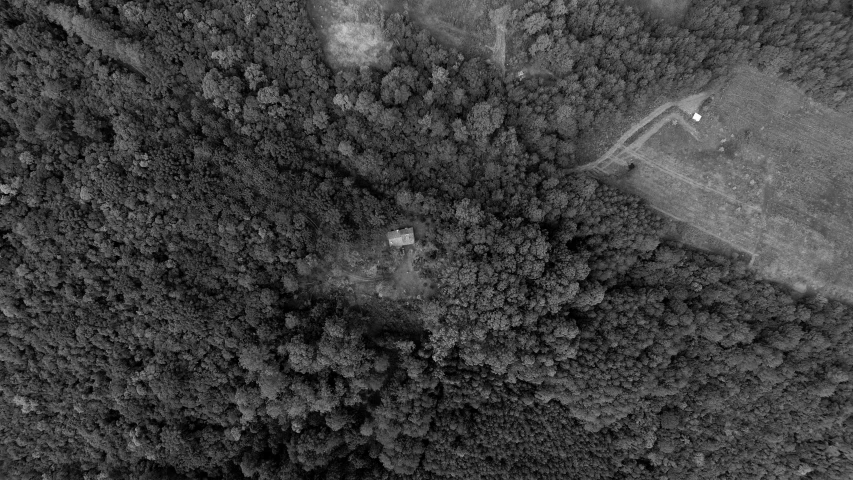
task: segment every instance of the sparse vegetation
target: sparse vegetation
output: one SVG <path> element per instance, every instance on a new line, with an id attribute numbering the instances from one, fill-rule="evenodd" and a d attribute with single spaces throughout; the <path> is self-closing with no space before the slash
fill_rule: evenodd
<path id="1" fill-rule="evenodd" d="M 687 120 L 684 114 L 654 116 L 620 147 L 606 153 L 596 170 L 648 200 L 652 206 L 680 221 L 687 222 L 750 256 L 752 265 L 767 278 L 793 286 L 800 282 L 829 296 L 853 301 L 853 277 L 848 276 L 846 259 L 853 257 L 853 248 L 848 241 L 853 218 L 849 216 L 853 187 L 842 180 L 852 176 L 846 159 L 853 153 L 847 140 L 852 134 L 853 117 L 835 113 L 814 103 L 791 85 L 751 69 L 743 68 L 707 95 L 713 97 L 703 103 L 701 123 Z M 641 174 L 624 177 L 620 169 L 633 162 L 644 167 Z"/>

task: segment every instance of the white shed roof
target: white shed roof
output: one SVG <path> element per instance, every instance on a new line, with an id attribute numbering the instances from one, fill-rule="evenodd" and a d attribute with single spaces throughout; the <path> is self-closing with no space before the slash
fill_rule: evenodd
<path id="1" fill-rule="evenodd" d="M 415 240 L 413 228 L 411 227 L 391 231 L 387 233 L 387 238 L 390 246 L 395 247 L 400 247 L 413 244 Z"/>

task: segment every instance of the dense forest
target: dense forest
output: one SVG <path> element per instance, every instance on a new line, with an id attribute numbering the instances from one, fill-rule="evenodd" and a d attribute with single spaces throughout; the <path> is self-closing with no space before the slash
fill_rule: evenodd
<path id="1" fill-rule="evenodd" d="M 330 70 L 301 0 L 232 1 L 0 0 L 0 479 L 566 478 L 853 479 L 853 309 L 817 294 L 794 300 L 786 290 L 759 280 L 738 260 L 660 241 L 665 222 L 638 199 L 571 171 L 593 133 L 664 96 L 693 92 L 747 62 L 791 81 L 828 106 L 853 110 L 853 19 L 849 1 L 695 0 L 680 25 L 659 21 L 613 0 L 534 0 L 514 12 L 524 50 L 554 73 L 549 78 L 506 78 L 481 59 L 448 50 L 401 15 L 386 18 L 385 31 L 394 44 L 392 69 Z M 395 265 L 409 260 L 425 283 L 415 294 L 388 286 Z M 404 252 L 383 245 L 386 230 L 415 224 L 417 246 Z"/>

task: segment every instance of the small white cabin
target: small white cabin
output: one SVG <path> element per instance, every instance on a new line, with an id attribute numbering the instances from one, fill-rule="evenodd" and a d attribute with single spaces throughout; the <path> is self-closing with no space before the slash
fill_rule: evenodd
<path id="1" fill-rule="evenodd" d="M 697 122 L 701 121 L 702 115 L 697 112 L 695 114 L 694 112 L 692 119 Z"/>
<path id="2" fill-rule="evenodd" d="M 413 228 L 409 227 L 388 232 L 387 237 L 390 246 L 395 247 L 400 247 L 413 244 L 415 240 Z"/>

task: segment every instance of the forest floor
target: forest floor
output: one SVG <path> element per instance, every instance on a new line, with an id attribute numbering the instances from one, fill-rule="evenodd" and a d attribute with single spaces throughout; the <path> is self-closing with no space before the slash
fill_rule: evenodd
<path id="1" fill-rule="evenodd" d="M 419 299 L 428 297 L 433 293 L 432 282 L 421 275 L 420 271 L 416 268 L 415 263 L 416 258 L 419 253 L 418 247 L 414 246 L 407 246 L 402 248 L 403 257 L 394 271 L 391 277 L 389 288 L 380 290 L 379 295 L 384 297 L 401 298 L 414 298 Z"/>
<path id="2" fill-rule="evenodd" d="M 784 283 L 800 291 L 810 288 L 843 300 L 853 301 L 853 169 L 853 117 L 839 114 L 809 99 L 792 85 L 750 68 L 742 68 L 710 91 L 660 106 L 642 120 L 636 123 L 598 160 L 579 168 L 646 199 L 650 206 L 671 218 L 691 226 L 681 240 L 701 248 L 725 246 L 749 255 L 753 267 L 767 279 Z M 702 113 L 701 122 L 691 120 L 693 112 Z"/>
<path id="3" fill-rule="evenodd" d="M 354 303 L 361 303 L 377 297 L 390 300 L 419 300 L 429 298 L 434 292 L 435 284 L 423 271 L 424 260 L 436 248 L 428 241 L 430 228 L 429 224 L 416 220 L 409 220 L 404 224 L 414 226 L 417 242 L 400 248 L 389 247 L 384 232 L 379 232 L 360 242 L 340 245 L 313 268 L 311 274 L 312 284 L 321 290 L 332 289 L 350 297 Z"/>

